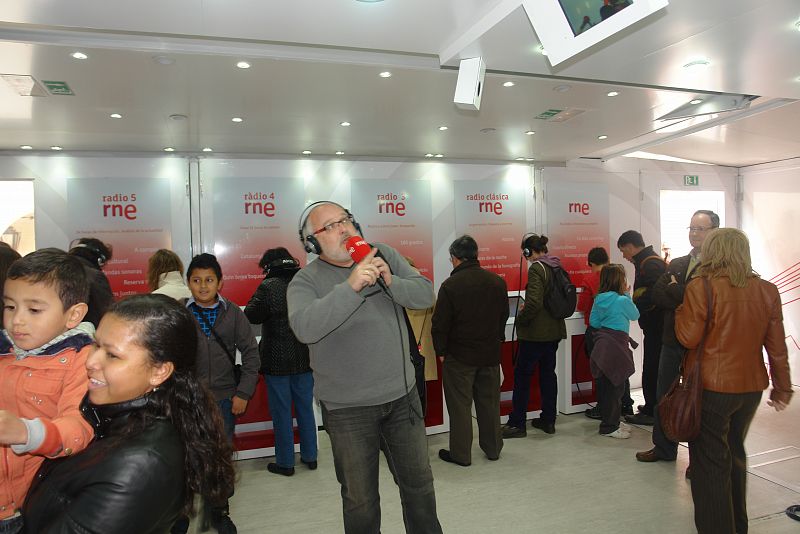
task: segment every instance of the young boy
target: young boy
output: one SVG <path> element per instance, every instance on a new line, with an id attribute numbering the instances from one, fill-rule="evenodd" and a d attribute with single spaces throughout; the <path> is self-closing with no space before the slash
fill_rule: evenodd
<path id="1" fill-rule="evenodd" d="M 49 248 L 36 251 L 13 263 L 9 269 L 3 291 L 3 323 L 5 328 L 0 335 L 0 450 L 3 457 L 0 467 L 0 533 L 22 532 L 23 525 L 19 512 L 34 476 L 44 459 L 71 455 L 84 449 L 94 436 L 91 427 L 81 415 L 79 405 L 89 386 L 85 364 L 92 343 L 93 325 L 81 322 L 86 313 L 89 286 L 81 261 L 58 249 Z"/>
<path id="2" fill-rule="evenodd" d="M 197 320 L 198 347 L 196 373 L 201 382 L 207 385 L 217 401 L 229 440 L 234 438 L 235 416 L 243 413 L 255 390 L 260 366 L 258 347 L 249 321 L 238 306 L 219 295 L 223 283 L 221 267 L 214 255 L 205 253 L 194 257 L 187 270 L 187 279 L 192 295 L 185 303 Z M 212 509 L 212 525 L 221 532 L 236 532 L 227 514 L 227 505 Z M 242 363 L 241 378 L 236 382 L 234 360 L 237 350 L 241 353 Z"/>

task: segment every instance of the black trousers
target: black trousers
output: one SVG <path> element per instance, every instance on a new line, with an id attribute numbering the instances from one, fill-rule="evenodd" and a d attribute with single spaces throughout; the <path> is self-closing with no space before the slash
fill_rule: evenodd
<path id="1" fill-rule="evenodd" d="M 601 421 L 599 429 L 599 434 L 608 434 L 613 432 L 618 429 L 620 425 L 621 409 L 621 400 L 624 390 L 624 383 L 615 386 L 604 374 L 596 379 L 598 403 L 601 416 Z"/>
<path id="2" fill-rule="evenodd" d="M 692 471 L 691 486 L 695 512 L 695 523 L 699 534 L 745 534 L 749 531 L 746 504 L 746 454 L 743 443 L 763 392 L 745 393 L 718 393 L 705 390 L 702 396 L 701 431 L 699 436 L 689 444 L 690 460 Z"/>
<path id="3" fill-rule="evenodd" d="M 664 344 L 662 348 L 660 356 L 658 377 L 657 394 L 657 400 L 659 403 L 679 374 L 684 349 L 679 346 L 673 346 Z M 677 455 L 678 443 L 670 440 L 666 436 L 663 431 L 658 414 L 658 409 L 654 414 L 654 422 L 652 440 L 658 457 L 667 461 L 675 460 Z"/>
<path id="4" fill-rule="evenodd" d="M 660 355 L 662 344 L 663 320 L 652 322 L 650 325 L 643 327 L 643 358 L 642 385 L 645 403 L 642 413 L 652 416 L 657 402 L 657 389 Z"/>

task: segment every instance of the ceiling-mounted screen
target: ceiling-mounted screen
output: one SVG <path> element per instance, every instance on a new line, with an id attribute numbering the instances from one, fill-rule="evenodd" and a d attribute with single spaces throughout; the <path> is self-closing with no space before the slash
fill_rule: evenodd
<path id="1" fill-rule="evenodd" d="M 668 0 L 523 0 L 523 5 L 551 64 L 556 65 L 609 37 L 668 5 Z"/>

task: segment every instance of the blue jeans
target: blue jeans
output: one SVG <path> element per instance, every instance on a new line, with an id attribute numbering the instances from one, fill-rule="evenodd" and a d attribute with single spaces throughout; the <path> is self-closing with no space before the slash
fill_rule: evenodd
<path id="1" fill-rule="evenodd" d="M 313 379 L 311 371 L 305 373 L 290 375 L 264 375 L 267 385 L 270 413 L 271 411 L 275 441 L 275 449 L 276 463 L 281 467 L 293 467 L 295 463 L 294 458 L 294 437 L 292 417 L 292 402 L 294 404 L 299 431 L 301 457 L 305 462 L 317 461 L 317 429 L 313 411 Z"/>
<path id="2" fill-rule="evenodd" d="M 22 516 L 16 516 L 0 521 L 0 534 L 13 534 L 22 533 L 24 524 Z"/>
<path id="3" fill-rule="evenodd" d="M 330 437 L 337 478 L 341 485 L 343 508 L 344 529 L 346 534 L 379 534 L 381 522 L 380 499 L 378 486 L 379 452 L 382 448 L 399 488 L 406 532 L 417 534 L 438 534 L 442 532 L 437 516 L 433 478 L 429 460 L 424 421 L 409 408 L 413 405 L 417 413 L 422 413 L 418 394 L 415 387 L 409 394 L 381 405 L 346 408 L 328 411 L 322 403 L 323 424 Z"/>
<path id="4" fill-rule="evenodd" d="M 530 394 L 531 379 L 535 368 L 539 367 L 539 382 L 541 398 L 541 420 L 547 423 L 554 423 L 556 419 L 557 381 L 555 370 L 558 341 L 542 342 L 520 340 L 518 356 L 514 372 L 514 384 L 512 398 L 512 411 L 507 422 L 508 426 L 524 428 Z"/>
<path id="5" fill-rule="evenodd" d="M 233 441 L 235 426 L 235 417 L 232 413 L 232 399 L 223 399 L 216 401 L 223 421 L 225 434 L 229 441 Z"/>

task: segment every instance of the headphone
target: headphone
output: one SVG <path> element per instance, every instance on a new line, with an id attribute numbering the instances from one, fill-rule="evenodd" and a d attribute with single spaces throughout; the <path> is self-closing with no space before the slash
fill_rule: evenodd
<path id="1" fill-rule="evenodd" d="M 304 229 L 311 211 L 317 206 L 323 204 L 331 204 L 339 207 L 344 211 L 346 215 L 352 219 L 352 223 L 358 233 L 363 236 L 360 224 L 355 220 L 350 211 L 334 201 L 317 201 L 307 206 L 301 213 L 298 223 L 298 230 L 299 238 L 306 252 L 320 255 L 322 250 L 318 240 L 314 235 L 304 235 Z"/>
<path id="2" fill-rule="evenodd" d="M 522 254 L 526 259 L 531 257 L 533 252 L 532 243 L 529 244 L 528 241 L 532 238 L 537 237 L 538 239 L 538 234 L 532 233 L 526 233 L 523 237 L 521 243 Z"/>
<path id="3" fill-rule="evenodd" d="M 85 248 L 92 252 L 96 256 L 96 260 L 98 268 L 102 268 L 105 264 L 107 262 L 107 258 L 103 252 L 98 248 L 92 245 L 84 243 L 78 243 L 71 246 L 70 249 L 71 250 L 78 248 Z"/>
<path id="4" fill-rule="evenodd" d="M 279 269 L 277 270 L 296 268 L 300 267 L 299 263 L 296 259 L 292 258 L 280 258 L 272 261 L 266 265 L 263 269 L 263 273 L 268 277 L 272 270 Z"/>

